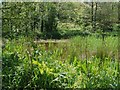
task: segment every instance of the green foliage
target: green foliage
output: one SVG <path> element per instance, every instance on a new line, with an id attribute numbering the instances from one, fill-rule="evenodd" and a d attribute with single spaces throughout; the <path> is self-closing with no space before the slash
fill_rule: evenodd
<path id="1" fill-rule="evenodd" d="M 30 89 L 34 89 L 41 88 L 39 89 L 56 88 L 91 88 L 89 89 L 98 88 L 111 88 L 113 89 L 120 88 L 120 75 L 118 70 L 119 66 L 118 59 L 118 46 L 117 33 L 118 29 L 117 12 L 117 7 L 116 3 L 93 3 L 93 10 L 97 7 L 97 11 L 93 11 L 93 15 L 91 15 L 91 3 L 73 3 L 69 2 L 67 3 L 49 2 L 29 3 L 31 2 L 7 3 L 3 3 L 2 25 L 3 37 L 8 39 L 3 40 L 4 44 L 2 52 L 2 68 L 3 72 L 2 73 L 3 78 L 2 85 L 3 83 L 2 89 Z M 59 42 L 56 41 L 46 42 L 50 40 L 47 40 L 44 42 L 37 42 L 38 38 L 43 39 L 66 39 L 64 44 L 61 40 Z M 96 29 L 95 34 L 93 29 Z M 94 18 L 91 20 L 92 16 Z"/>
<path id="2" fill-rule="evenodd" d="M 3 67 L 3 80 L 2 85 L 3 83 L 3 89 L 11 89 L 15 88 L 18 89 L 23 88 L 23 89 L 44 88 L 115 88 L 119 87 L 117 77 L 118 79 L 119 71 L 116 69 L 118 68 L 117 55 L 117 41 L 115 37 L 110 37 L 106 38 L 106 50 L 102 52 L 108 55 L 103 57 L 105 58 L 102 58 L 102 64 L 100 56 L 101 57 L 99 53 L 101 53 L 100 49 L 103 49 L 102 45 L 99 38 L 92 37 L 88 36 L 90 37 L 76 37 L 72 39 L 67 43 L 65 44 L 60 43 L 60 44 L 55 46 L 54 44 L 48 42 L 48 46 L 40 44 L 36 44 L 32 42 L 27 42 L 31 39 L 29 38 L 28 40 L 24 38 L 19 39 L 6 42 L 5 47 L 3 50 L 2 56 L 3 64 L 2 69 Z M 93 53 L 98 47 L 99 49 L 97 52 Z M 111 51 L 113 56 L 109 56 Z M 87 59 L 87 64 L 86 62 Z"/>
<path id="3" fill-rule="evenodd" d="M 92 16 L 91 15 L 91 3 L 73 3 L 69 2 L 65 3 L 51 2 L 41 2 L 37 3 L 25 2 L 14 3 L 10 2 L 4 2 L 3 5 L 2 21 L 3 37 L 13 39 L 20 36 L 27 36 L 36 37 L 38 34 L 39 38 L 54 38 L 59 39 L 59 37 L 63 38 L 65 37 L 69 38 L 71 36 L 77 35 L 81 35 L 81 33 L 88 34 L 94 33 L 93 30 L 94 28 L 97 35 L 97 33 L 104 34 L 109 33 L 113 32 L 115 33 L 111 33 L 116 36 L 117 35 L 116 33 L 118 29 L 118 18 L 117 14 L 118 10 L 117 5 L 116 3 L 97 3 L 97 9 L 96 13 L 94 10 L 94 20 L 92 22 L 91 20 Z M 69 33 L 68 33 L 64 35 L 60 35 L 58 30 L 60 30 L 60 32 L 65 32 L 62 30 L 68 30 Z M 73 31 L 72 34 L 70 30 L 77 30 L 80 32 Z M 94 4 L 94 9 L 96 8 L 95 3 Z M 43 34 L 42 35 L 38 33 L 35 32 L 39 32 Z M 94 26 L 92 25 L 93 23 L 94 25 Z M 53 31 L 53 35 L 52 33 Z M 48 32 L 48 36 L 47 34 Z"/>
<path id="4" fill-rule="evenodd" d="M 57 12 L 55 4 L 51 3 L 50 3 L 47 8 L 48 8 L 48 14 L 45 21 L 45 31 L 48 32 L 54 31 L 57 30 Z"/>

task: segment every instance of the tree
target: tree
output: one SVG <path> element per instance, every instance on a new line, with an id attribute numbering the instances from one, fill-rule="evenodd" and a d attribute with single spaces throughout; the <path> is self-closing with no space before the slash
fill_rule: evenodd
<path id="1" fill-rule="evenodd" d="M 56 3 L 48 3 L 47 9 L 47 13 L 48 13 L 46 18 L 45 19 L 45 31 L 50 32 L 56 30 L 57 30 L 57 19 L 58 17 L 57 16 Z"/>

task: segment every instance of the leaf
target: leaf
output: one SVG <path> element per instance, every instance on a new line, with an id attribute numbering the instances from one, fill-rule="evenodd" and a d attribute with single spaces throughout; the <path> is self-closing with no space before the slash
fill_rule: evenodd
<path id="1" fill-rule="evenodd" d="M 42 61 L 42 64 L 45 69 L 46 65 L 44 62 L 44 61 Z"/>
<path id="2" fill-rule="evenodd" d="M 32 63 L 36 65 L 38 64 L 38 62 L 34 60 L 32 60 L 33 62 Z"/>
<path id="3" fill-rule="evenodd" d="M 39 68 L 40 73 L 43 74 L 44 72 L 44 70 Z"/>
<path id="4" fill-rule="evenodd" d="M 34 62 L 31 62 L 35 65 L 39 65 L 37 66 L 41 67 L 41 65 L 38 61 L 32 60 Z"/>
<path id="5" fill-rule="evenodd" d="M 82 67 L 83 71 L 87 74 L 87 70 L 86 66 L 81 65 L 83 66 Z"/>
<path id="6" fill-rule="evenodd" d="M 50 72 L 50 70 L 47 66 L 46 71 L 46 73 L 49 74 Z"/>

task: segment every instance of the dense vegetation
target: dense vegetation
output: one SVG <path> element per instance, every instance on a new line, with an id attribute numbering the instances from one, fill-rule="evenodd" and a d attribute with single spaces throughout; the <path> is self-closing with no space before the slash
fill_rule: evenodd
<path id="1" fill-rule="evenodd" d="M 114 34 L 112 35 L 116 35 L 118 23 L 118 3 L 70 3 L 72 2 L 66 3 L 56 3 L 58 2 L 51 3 L 47 2 L 35 3 L 29 3 L 31 2 L 25 3 L 19 3 L 15 2 L 13 3 L 3 3 L 3 11 L 2 15 L 3 23 L 2 21 L 3 27 L 3 37 L 8 38 L 12 38 L 10 39 L 16 38 L 19 36 L 28 36 L 36 38 L 41 38 L 45 39 L 52 38 L 58 39 L 63 38 L 69 38 L 70 35 L 74 36 L 84 34 L 93 34 L 91 33 L 107 34 L 113 32 Z"/>
<path id="2" fill-rule="evenodd" d="M 33 3 L 27 2 L 14 3 L 3 3 L 2 12 L 3 10 L 2 17 L 2 32 L 3 37 L 2 42 L 3 40 L 2 47 L 2 78 L 3 76 L 2 87 L 4 89 L 34 89 L 41 88 L 45 89 L 54 88 L 86 88 L 90 89 L 99 88 L 107 88 L 120 89 L 120 79 L 119 81 L 120 76 L 119 71 L 120 73 L 120 68 L 118 60 L 119 59 L 118 42 L 118 35 L 117 33 L 119 29 L 118 18 L 118 3 L 100 3 L 96 2 L 82 3 L 76 3 L 68 2 L 70 3 L 46 2 Z"/>

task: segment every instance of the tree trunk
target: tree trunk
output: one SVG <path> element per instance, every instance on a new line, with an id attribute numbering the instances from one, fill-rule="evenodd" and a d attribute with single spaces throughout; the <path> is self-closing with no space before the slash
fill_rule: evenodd
<path id="1" fill-rule="evenodd" d="M 94 3 L 92 1 L 91 10 L 91 16 L 92 18 L 91 17 L 92 21 L 92 29 L 94 32 Z"/>
<path id="2" fill-rule="evenodd" d="M 41 32 L 45 31 L 44 30 L 44 19 L 43 14 L 44 16 L 44 9 L 43 11 L 44 7 L 44 3 L 42 3 L 41 14 L 42 12 L 41 19 L 41 25 L 40 29 L 41 27 Z"/>
<path id="3" fill-rule="evenodd" d="M 44 30 L 43 27 L 44 23 L 43 25 L 43 19 L 42 17 L 41 26 L 41 32 L 45 31 Z"/>
<path id="4" fill-rule="evenodd" d="M 97 8 L 97 1 L 95 4 L 95 11 L 94 22 L 94 31 L 96 31 L 96 20 Z"/>

